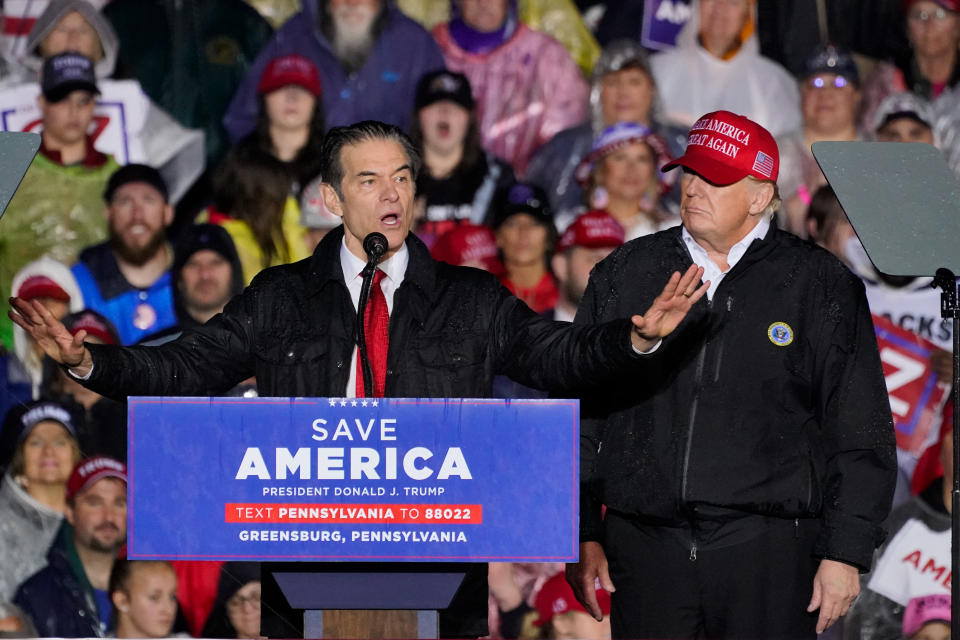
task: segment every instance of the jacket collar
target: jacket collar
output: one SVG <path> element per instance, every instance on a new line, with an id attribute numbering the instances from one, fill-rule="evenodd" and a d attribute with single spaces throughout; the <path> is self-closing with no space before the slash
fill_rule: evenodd
<path id="1" fill-rule="evenodd" d="M 407 237 L 406 244 L 409 254 L 409 261 L 402 285 L 401 290 L 411 289 L 427 303 L 434 303 L 438 294 L 436 286 L 438 264 L 431 256 L 425 244 L 411 232 Z M 310 266 L 308 287 L 311 295 L 315 294 L 329 284 L 338 283 L 345 287 L 345 283 L 340 260 L 339 252 L 344 233 L 344 229 L 342 225 L 327 233 L 316 248 L 310 260 Z M 428 306 L 416 304 L 412 308 L 416 314 L 422 306 L 425 310 Z"/>

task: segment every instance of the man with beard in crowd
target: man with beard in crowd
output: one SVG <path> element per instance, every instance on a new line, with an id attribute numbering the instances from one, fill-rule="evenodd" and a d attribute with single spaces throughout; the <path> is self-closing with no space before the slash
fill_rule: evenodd
<path id="1" fill-rule="evenodd" d="M 131 164 L 118 169 L 109 179 L 104 195 L 109 233 L 109 240 L 83 250 L 72 270 L 83 295 L 85 306 L 101 313 L 115 325 L 123 344 L 133 344 L 150 335 L 176 324 L 176 317 L 173 309 L 170 267 L 174 256 L 167 242 L 166 229 L 173 221 L 173 208 L 169 205 L 167 188 L 158 171 L 145 165 Z"/>
<path id="2" fill-rule="evenodd" d="M 109 628 L 113 609 L 108 591 L 109 577 L 118 554 L 126 541 L 127 503 L 127 481 L 125 464 L 106 457 L 93 457 L 79 462 L 68 479 L 65 516 L 67 524 L 61 528 L 48 553 L 48 565 L 26 580 L 17 591 L 13 601 L 29 615 L 41 637 L 104 637 Z"/>
<path id="3" fill-rule="evenodd" d="M 340 126 L 367 119 L 381 121 L 407 129 L 414 107 L 417 83 L 423 74 L 445 67 L 439 47 L 428 32 L 394 6 L 392 0 L 304 0 L 302 10 L 287 21 L 260 53 L 237 91 L 224 119 L 224 124 L 232 139 L 239 140 L 253 130 L 259 108 L 256 87 L 269 60 L 293 53 L 304 56 L 315 64 L 320 73 L 324 118 L 328 126 Z"/>

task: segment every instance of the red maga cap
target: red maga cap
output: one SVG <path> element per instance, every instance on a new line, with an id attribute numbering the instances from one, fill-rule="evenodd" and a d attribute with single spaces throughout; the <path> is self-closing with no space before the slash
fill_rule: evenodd
<path id="1" fill-rule="evenodd" d="M 458 266 L 466 264 L 477 265 L 483 264 L 486 270 L 493 272 L 499 272 L 498 252 L 495 235 L 492 230 L 484 226 L 470 224 L 461 224 L 440 236 L 437 240 L 431 252 L 434 259 Z"/>
<path id="2" fill-rule="evenodd" d="M 566 581 L 563 572 L 559 572 L 545 582 L 535 597 L 535 607 L 538 613 L 538 618 L 532 623 L 536 626 L 543 626 L 555 616 L 570 611 L 575 611 L 587 613 L 586 609 L 577 601 L 570 586 Z M 611 606 L 610 594 L 601 588 L 598 582 L 595 582 L 596 597 L 602 613 L 607 616 L 610 612 Z"/>
<path id="3" fill-rule="evenodd" d="M 81 461 L 77 464 L 68 480 L 66 499 L 70 501 L 101 479 L 110 477 L 119 479 L 126 483 L 127 479 L 126 466 L 121 462 L 105 456 L 95 456 Z"/>
<path id="4" fill-rule="evenodd" d="M 45 297 L 66 302 L 70 302 L 70 295 L 58 284 L 54 280 L 47 276 L 41 275 L 34 275 L 27 278 L 20 286 L 16 294 L 20 298 L 26 300 L 30 300 L 41 297 Z"/>
<path id="5" fill-rule="evenodd" d="M 752 176 L 758 179 L 776 181 L 779 168 L 779 151 L 773 136 L 763 127 L 744 116 L 725 111 L 716 111 L 702 116 L 690 129 L 685 154 L 664 166 L 662 170 L 667 171 L 680 166 L 690 169 L 710 182 L 721 186 L 732 184 L 748 176 Z"/>
<path id="6" fill-rule="evenodd" d="M 258 88 L 258 94 L 262 95 L 289 85 L 294 85 L 302 87 L 318 98 L 321 94 L 321 86 L 316 66 L 308 59 L 300 55 L 292 54 L 273 59 L 267 65 L 262 75 Z"/>
<path id="7" fill-rule="evenodd" d="M 625 242 L 625 230 L 608 212 L 596 210 L 580 215 L 569 225 L 560 238 L 557 245 L 557 253 L 562 252 L 573 247 L 597 248 L 618 247 Z"/>

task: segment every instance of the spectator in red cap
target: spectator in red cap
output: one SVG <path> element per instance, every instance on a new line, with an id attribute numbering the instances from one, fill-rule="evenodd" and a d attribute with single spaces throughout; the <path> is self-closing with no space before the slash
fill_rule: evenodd
<path id="1" fill-rule="evenodd" d="M 911 55 L 891 63 L 880 63 L 864 81 L 864 108 L 862 114 L 863 129 L 871 129 L 875 120 L 875 111 L 886 97 L 893 93 L 909 91 L 945 110 L 953 108 L 955 101 L 949 90 L 955 88 L 960 82 L 960 65 L 958 61 L 958 47 L 960 43 L 960 0 L 903 0 L 904 21 Z"/>
<path id="2" fill-rule="evenodd" d="M 254 131 L 232 148 L 214 176 L 214 204 L 201 220 L 221 225 L 229 232 L 242 263 L 244 283 L 249 284 L 257 273 L 267 267 L 307 258 L 306 230 L 302 225 L 298 200 L 306 187 L 319 179 L 320 146 L 324 131 L 320 80 L 316 66 L 304 56 L 289 54 L 272 59 L 262 73 L 258 87 L 259 107 Z"/>
<path id="3" fill-rule="evenodd" d="M 595 596 L 603 618 L 599 621 L 594 619 L 591 615 L 575 597 L 563 574 L 558 573 L 543 584 L 535 598 L 535 605 L 538 616 L 533 624 L 541 629 L 541 637 L 562 640 L 609 640 L 611 636 L 610 617 L 610 594 L 597 585 L 595 591 Z"/>
<path id="4" fill-rule="evenodd" d="M 20 583 L 44 566 L 46 553 L 62 522 L 66 502 L 67 482 L 72 470 L 81 457 L 72 417 L 64 407 L 49 401 L 26 405 L 16 424 L 7 425 L 11 432 L 0 441 L 0 457 L 3 464 L 10 461 L 10 467 L 0 484 L 0 602 L 10 601 Z M 7 448 L 16 438 L 12 451 Z M 12 462 L 7 456 L 12 453 Z"/>
<path id="5" fill-rule="evenodd" d="M 663 274 L 698 264 L 710 286 L 674 334 L 646 344 L 648 362 L 645 371 L 581 396 L 581 474 L 580 563 L 567 566 L 572 588 L 598 620 L 602 614 L 594 598 L 594 580 L 612 594 L 612 636 L 630 638 L 742 637 L 747 638 L 814 638 L 846 613 L 859 590 L 859 572 L 868 570 L 888 515 L 896 478 L 895 440 L 884 377 L 862 283 L 829 253 L 770 224 L 777 207 L 778 148 L 770 132 L 744 116 L 720 110 L 701 116 L 690 130 L 686 152 L 663 169 L 682 167 L 682 226 L 630 241 L 595 267 L 576 318 L 579 324 L 622 318 L 654 297 Z"/>
<path id="6" fill-rule="evenodd" d="M 62 528 L 50 548 L 47 565 L 20 586 L 13 601 L 32 618 L 40 636 L 55 637 L 103 637 L 109 629 L 113 608 L 108 591 L 109 579 L 115 561 L 126 540 L 127 484 L 126 466 L 122 463 L 103 456 L 86 459 L 77 464 L 68 480 L 65 517 L 70 526 Z"/>
<path id="7" fill-rule="evenodd" d="M 267 65 L 261 77 L 257 92 L 259 103 L 255 130 L 238 143 L 236 151 L 241 154 L 263 154 L 279 161 L 288 171 L 291 181 L 291 193 L 298 198 L 301 190 L 319 174 L 319 148 L 325 128 L 321 103 L 322 89 L 317 68 L 310 60 L 296 53 L 274 58 Z"/>
<path id="8" fill-rule="evenodd" d="M 45 256 L 24 266 L 13 278 L 12 290 L 15 295 L 38 301 L 56 317 L 61 320 L 68 312 L 78 311 L 84 307 L 84 298 L 70 269 L 62 263 L 49 257 Z M 38 399 L 42 379 L 42 353 L 29 335 L 17 326 L 13 329 L 13 344 L 15 357 L 23 367 L 30 385 L 30 394 L 28 398 Z"/>
<path id="9" fill-rule="evenodd" d="M 628 240 L 678 225 L 680 220 L 677 214 L 668 210 L 660 201 L 675 181 L 675 175 L 664 174 L 661 170 L 672 158 L 664 140 L 642 124 L 622 122 L 606 128 L 594 141 L 592 150 L 581 163 L 577 171 L 577 180 L 584 186 L 588 210 L 603 211 L 612 216 L 624 229 Z M 559 219 L 558 226 L 565 227 L 569 220 Z"/>
<path id="10" fill-rule="evenodd" d="M 56 401 L 69 410 L 74 417 L 81 448 L 86 455 L 104 455 L 120 460 L 125 460 L 127 455 L 127 432 L 126 405 L 101 395 L 82 386 L 49 358 L 44 358 L 41 392 L 42 397 Z M 86 309 L 80 312 L 68 314 L 62 321 L 72 335 L 85 331 L 84 342 L 94 344 L 119 345 L 120 341 L 116 330 L 108 319 L 93 310 Z"/>
<path id="11" fill-rule="evenodd" d="M 498 250 L 496 236 L 488 227 L 466 223 L 457 226 L 440 236 L 431 250 L 431 254 L 434 259 L 453 265 L 475 267 L 496 274 L 502 273 L 503 269 L 498 257 Z"/>
<path id="12" fill-rule="evenodd" d="M 417 179 L 418 219 L 415 232 L 430 247 L 436 238 L 457 225 L 466 223 L 481 224 L 487 219 L 497 196 L 515 181 L 513 170 L 505 163 L 481 147 L 479 127 L 469 80 L 461 73 L 439 70 L 424 75 L 418 83 L 415 112 L 411 129 L 411 136 L 423 156 L 424 167 Z"/>
<path id="13" fill-rule="evenodd" d="M 933 593 L 949 598 L 951 580 L 947 577 L 952 570 L 951 521 L 953 473 L 953 421 L 952 404 L 948 404 L 941 423 L 939 437 L 920 457 L 914 473 L 912 489 L 916 495 L 893 510 L 886 525 L 889 532 L 888 539 L 880 549 L 868 575 L 864 577 L 865 587 L 844 624 L 844 640 L 878 640 L 898 637 L 902 626 L 906 638 L 920 627 L 912 623 L 909 606 L 915 600 Z"/>
<path id="14" fill-rule="evenodd" d="M 558 286 L 558 296 L 553 315 L 554 320 L 572 321 L 586 289 L 590 273 L 594 266 L 605 258 L 615 249 L 624 243 L 625 237 L 623 226 L 612 216 L 602 211 L 593 211 L 580 215 L 561 235 L 551 262 L 552 270 Z"/>

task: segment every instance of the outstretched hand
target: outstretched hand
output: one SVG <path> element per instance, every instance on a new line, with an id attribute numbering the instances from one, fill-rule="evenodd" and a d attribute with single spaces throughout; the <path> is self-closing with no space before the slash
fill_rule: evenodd
<path id="1" fill-rule="evenodd" d="M 631 336 L 633 346 L 639 351 L 649 351 L 663 338 L 670 334 L 679 324 L 693 305 L 705 294 L 710 284 L 709 280 L 699 285 L 704 272 L 703 268 L 693 263 L 682 276 L 679 272 L 674 272 L 661 293 L 654 301 L 651 307 L 642 315 L 632 316 L 633 328 Z"/>
<path id="2" fill-rule="evenodd" d="M 75 336 L 37 300 L 28 301 L 18 298 L 10 298 L 12 309 L 7 313 L 12 321 L 29 333 L 44 353 L 58 363 L 69 367 L 73 372 L 82 376 L 89 372 L 92 367 L 92 357 L 83 342 L 87 332 L 81 329 Z"/>

